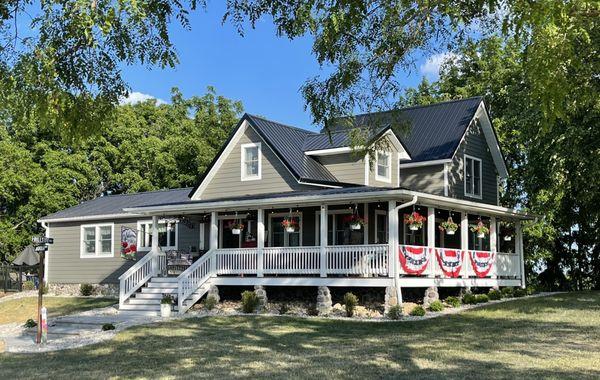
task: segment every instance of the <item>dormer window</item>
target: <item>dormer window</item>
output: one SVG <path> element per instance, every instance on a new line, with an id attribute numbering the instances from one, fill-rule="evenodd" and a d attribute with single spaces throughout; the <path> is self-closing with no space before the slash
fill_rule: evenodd
<path id="1" fill-rule="evenodd" d="M 465 196 L 477 198 L 481 199 L 482 195 L 482 161 L 479 159 L 471 156 L 465 155 L 464 158 L 464 166 Z"/>
<path id="2" fill-rule="evenodd" d="M 246 144 L 241 144 L 241 180 L 244 181 L 257 180 L 261 179 L 261 160 L 262 156 L 261 151 L 261 143 L 250 143 Z"/>
<path id="3" fill-rule="evenodd" d="M 376 181 L 391 182 L 391 169 L 390 165 L 391 161 L 390 156 L 390 152 L 382 152 L 378 151 L 376 157 Z"/>

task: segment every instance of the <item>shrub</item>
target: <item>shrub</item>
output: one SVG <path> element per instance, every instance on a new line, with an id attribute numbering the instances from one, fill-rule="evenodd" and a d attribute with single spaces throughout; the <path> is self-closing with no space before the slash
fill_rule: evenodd
<path id="1" fill-rule="evenodd" d="M 347 317 L 351 317 L 354 315 L 354 311 L 358 303 L 358 300 L 356 296 L 352 293 L 349 292 L 344 295 L 343 299 L 344 307 L 345 305 L 346 315 Z"/>
<path id="2" fill-rule="evenodd" d="M 479 295 L 475 295 L 475 303 L 479 304 L 481 303 L 485 303 L 489 302 L 489 298 L 488 295 L 484 294 L 477 294 Z"/>
<path id="3" fill-rule="evenodd" d="M 462 302 L 463 304 L 472 305 L 477 303 L 477 301 L 476 296 L 471 293 L 465 293 L 462 298 Z"/>
<path id="4" fill-rule="evenodd" d="M 526 291 L 527 295 L 531 295 L 537 293 L 537 289 L 533 286 L 527 286 Z"/>
<path id="5" fill-rule="evenodd" d="M 114 324 L 110 323 L 107 323 L 102 325 L 102 331 L 116 330 Z"/>
<path id="6" fill-rule="evenodd" d="M 204 303 L 204 307 L 208 310 L 212 310 L 217 304 L 217 299 L 213 296 L 209 296 L 205 299 Z"/>
<path id="7" fill-rule="evenodd" d="M 80 294 L 83 296 L 91 296 L 94 289 L 92 285 L 90 284 L 81 284 L 80 287 Z"/>
<path id="8" fill-rule="evenodd" d="M 436 300 L 432 302 L 431 302 L 429 306 L 429 310 L 433 312 L 439 312 L 443 311 L 444 308 L 443 304 L 440 300 Z"/>
<path id="9" fill-rule="evenodd" d="M 495 289 L 490 289 L 488 296 L 490 300 L 499 300 L 502 298 L 502 294 L 499 290 Z"/>
<path id="10" fill-rule="evenodd" d="M 279 314 L 283 315 L 287 313 L 288 312 L 290 308 L 289 307 L 286 303 L 284 303 L 280 305 L 278 310 Z"/>
<path id="11" fill-rule="evenodd" d="M 395 306 L 391 306 L 388 311 L 388 318 L 393 320 L 397 320 L 401 319 L 403 315 L 403 311 L 400 305 L 393 305 Z"/>
<path id="12" fill-rule="evenodd" d="M 318 310 L 316 306 L 316 304 L 310 304 L 307 309 L 307 315 L 312 316 L 318 316 Z"/>
<path id="13" fill-rule="evenodd" d="M 37 322 L 32 319 L 28 319 L 25 323 L 24 326 L 27 328 L 32 328 L 37 326 Z"/>
<path id="14" fill-rule="evenodd" d="M 425 316 L 426 312 L 424 308 L 421 306 L 419 305 L 417 306 L 411 310 L 410 315 L 413 316 Z"/>
<path id="15" fill-rule="evenodd" d="M 516 288 L 515 290 L 514 288 L 513 296 L 516 297 L 523 297 L 527 295 L 527 291 L 524 289 L 520 288 Z"/>
<path id="16" fill-rule="evenodd" d="M 33 281 L 29 280 L 27 281 L 25 281 L 22 286 L 23 291 L 28 291 L 35 290 L 35 285 Z"/>
<path id="17" fill-rule="evenodd" d="M 454 308 L 456 308 L 460 307 L 461 303 L 461 301 L 458 297 L 450 296 L 445 299 L 446 304 Z"/>
<path id="18" fill-rule="evenodd" d="M 161 304 L 168 304 L 172 305 L 174 302 L 174 297 L 170 294 L 163 294 L 161 301 Z"/>
<path id="19" fill-rule="evenodd" d="M 501 289 L 501 292 L 504 298 L 509 298 L 513 297 L 513 288 L 511 287 L 506 287 Z"/>
<path id="20" fill-rule="evenodd" d="M 255 312 L 259 304 L 259 299 L 255 292 L 253 291 L 244 291 L 242 294 L 242 311 L 245 313 L 251 313 Z"/>

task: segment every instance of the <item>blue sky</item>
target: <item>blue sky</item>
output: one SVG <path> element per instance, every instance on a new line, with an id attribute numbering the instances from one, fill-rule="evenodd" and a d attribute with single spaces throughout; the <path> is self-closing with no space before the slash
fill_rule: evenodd
<path id="1" fill-rule="evenodd" d="M 239 36 L 231 24 L 220 25 L 224 9 L 222 5 L 210 3 L 208 11 L 199 10 L 191 13 L 191 30 L 186 30 L 175 24 L 171 27 L 172 39 L 178 51 L 180 62 L 175 69 L 148 68 L 141 66 L 123 67 L 123 73 L 131 88 L 130 102 L 150 96 L 168 102 L 171 87 L 178 86 L 185 96 L 200 95 L 204 94 L 207 86 L 214 86 L 219 94 L 242 102 L 247 112 L 262 115 L 271 119 L 305 128 L 311 128 L 310 115 L 304 109 L 304 101 L 299 90 L 306 79 L 319 74 L 320 68 L 311 52 L 312 38 L 291 40 L 276 36 L 273 24 L 266 18 L 259 23 L 256 29 L 248 29 L 244 37 Z M 419 60 L 415 69 L 406 79 L 405 86 L 415 86 L 424 74 L 431 79 L 437 77 L 438 55 Z"/>

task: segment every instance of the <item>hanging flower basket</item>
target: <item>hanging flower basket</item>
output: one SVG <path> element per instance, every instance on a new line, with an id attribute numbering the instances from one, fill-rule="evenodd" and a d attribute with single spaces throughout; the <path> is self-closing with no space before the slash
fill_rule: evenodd
<path id="1" fill-rule="evenodd" d="M 285 218 L 281 223 L 282 227 L 284 228 L 287 233 L 292 233 L 296 231 L 298 225 L 297 221 L 292 218 Z"/>
<path id="2" fill-rule="evenodd" d="M 407 215 L 404 216 L 404 223 L 409 226 L 409 230 L 416 231 L 422 228 L 426 218 L 415 211 L 414 210 L 411 214 Z"/>
<path id="3" fill-rule="evenodd" d="M 357 214 L 353 214 L 344 218 L 344 223 L 348 224 L 350 229 L 353 230 L 360 230 L 365 224 L 366 226 L 366 219 L 361 217 Z"/>
<path id="4" fill-rule="evenodd" d="M 236 235 L 240 235 L 242 230 L 244 229 L 244 224 L 240 221 L 232 221 L 228 226 L 228 227 L 231 231 L 232 234 Z"/>
<path id="5" fill-rule="evenodd" d="M 485 238 L 486 235 L 489 234 L 489 228 L 485 226 L 483 222 L 480 220 L 477 225 L 471 225 L 471 226 L 470 230 L 475 233 L 476 233 L 478 238 L 481 239 Z"/>
<path id="6" fill-rule="evenodd" d="M 458 229 L 458 224 L 454 222 L 453 223 L 452 217 L 448 217 L 447 221 L 441 223 L 439 227 L 440 230 L 445 232 L 448 235 L 455 235 L 455 233 Z"/>

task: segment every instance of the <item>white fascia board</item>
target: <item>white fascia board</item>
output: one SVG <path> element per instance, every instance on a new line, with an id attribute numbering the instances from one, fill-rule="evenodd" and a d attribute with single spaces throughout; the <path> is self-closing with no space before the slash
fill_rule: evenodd
<path id="1" fill-rule="evenodd" d="M 392 141 L 393 146 L 395 147 L 398 153 L 398 157 L 401 159 L 406 160 L 410 160 L 412 159 L 394 132 L 390 129 L 383 134 L 380 139 L 387 137 L 389 137 Z"/>
<path id="2" fill-rule="evenodd" d="M 400 164 L 400 168 L 411 168 L 428 166 L 441 165 L 447 164 L 452 162 L 452 159 L 439 159 L 441 160 L 419 161 L 421 162 L 408 163 L 404 163 Z"/>
<path id="3" fill-rule="evenodd" d="M 483 101 L 482 100 L 476 112 L 475 118 L 481 122 L 482 130 L 490 150 L 492 156 L 500 177 L 503 178 L 508 178 L 508 171 L 499 146 L 499 143 L 493 130 L 493 128 Z"/>
<path id="4" fill-rule="evenodd" d="M 144 214 L 139 214 L 124 212 L 126 213 L 115 214 L 93 215 L 89 216 L 69 217 L 63 218 L 41 219 L 36 222 L 40 223 L 46 223 L 67 222 L 90 221 L 100 220 L 119 219 L 126 219 L 144 216 Z"/>
<path id="5" fill-rule="evenodd" d="M 305 155 L 311 156 L 312 155 L 319 156 L 336 155 L 334 154 L 348 153 L 353 151 L 352 147 L 346 146 L 342 147 L 334 148 L 332 148 L 308 151 L 304 151 Z M 360 150 L 360 147 L 356 147 L 359 148 Z"/>

